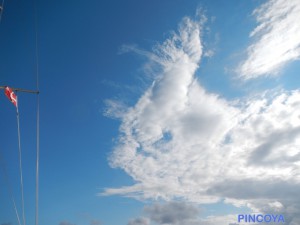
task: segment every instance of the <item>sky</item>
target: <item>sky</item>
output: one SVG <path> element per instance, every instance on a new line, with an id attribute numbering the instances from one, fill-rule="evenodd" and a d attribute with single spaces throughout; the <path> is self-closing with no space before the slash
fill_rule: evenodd
<path id="1" fill-rule="evenodd" d="M 210 0 L 164 0 L 142 1 L 135 0 L 89 1 L 43 1 L 34 2 L 22 1 L 5 1 L 0 27 L 0 85 L 36 90 L 37 65 L 38 70 L 40 97 L 40 166 L 39 189 L 39 224 L 50 225 L 220 225 L 237 224 L 237 214 L 269 214 L 284 215 L 286 225 L 299 225 L 300 218 L 300 79 L 297 73 L 300 68 L 300 4 L 298 0 L 232 1 Z M 0 124 L 2 128 L 0 139 L 1 170 L 0 175 L 0 225 L 19 225 L 8 190 L 11 188 L 20 217 L 21 203 L 16 110 L 3 93 L 0 97 Z M 37 99 L 34 94 L 17 93 L 19 106 L 26 224 L 35 224 L 35 183 L 36 119 Z"/>

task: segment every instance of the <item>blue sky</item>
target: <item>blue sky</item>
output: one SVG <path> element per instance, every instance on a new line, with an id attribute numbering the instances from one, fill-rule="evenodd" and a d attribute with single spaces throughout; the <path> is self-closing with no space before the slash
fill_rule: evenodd
<path id="1" fill-rule="evenodd" d="M 87 2 L 73 1 L 38 2 L 38 42 L 41 101 L 40 110 L 41 147 L 40 164 L 40 224 L 50 225 L 151 225 L 161 224 L 182 225 L 226 225 L 237 222 L 237 213 L 247 213 L 284 214 L 288 225 L 299 224 L 300 201 L 299 197 L 300 171 L 300 102 L 299 78 L 300 34 L 299 17 L 300 5 L 297 0 L 286 2 L 282 0 L 256 1 L 184 0 L 144 1 L 101 1 L 91 0 Z M 6 1 L 0 26 L 0 84 L 29 89 L 36 89 L 35 29 L 34 4 L 24 1 L 14 2 Z M 22 144 L 26 223 L 34 224 L 36 113 L 36 96 L 29 94 L 20 93 L 18 97 L 21 117 L 21 138 Z M 17 129 L 14 106 L 8 102 L 3 93 L 0 97 L 0 114 L 2 130 L 0 149 L 13 190 L 19 212 L 21 208 L 18 166 Z M 17 221 L 2 172 L 0 178 L 0 225 L 16 225 Z"/>

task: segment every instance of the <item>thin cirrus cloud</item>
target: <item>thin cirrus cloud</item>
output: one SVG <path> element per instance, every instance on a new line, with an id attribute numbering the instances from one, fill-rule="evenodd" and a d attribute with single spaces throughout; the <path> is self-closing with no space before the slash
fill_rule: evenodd
<path id="1" fill-rule="evenodd" d="M 110 160 L 111 166 L 123 169 L 136 182 L 131 186 L 116 188 L 108 188 L 100 195 L 119 195 L 142 199 L 158 199 L 171 200 L 178 199 L 199 204 L 204 203 L 213 203 L 225 199 L 226 203 L 238 206 L 245 205 L 254 210 L 258 209 L 262 210 L 266 208 L 285 213 L 290 218 L 288 224 L 295 224 L 299 219 L 300 185 L 300 90 L 287 91 L 283 90 L 275 92 L 270 91 L 257 97 L 238 99 L 233 102 L 227 100 L 215 94 L 207 92 L 195 77 L 195 73 L 200 64 L 203 51 L 201 40 L 202 24 L 189 18 L 184 18 L 179 26 L 178 32 L 174 34 L 162 44 L 156 47 L 154 53 L 131 49 L 148 57 L 160 67 L 160 71 L 154 78 L 154 82 L 143 94 L 135 105 L 131 107 L 119 106 L 110 102 L 112 109 L 106 111 L 106 115 L 113 115 L 116 108 L 116 117 L 121 119 L 119 141 L 112 153 Z M 214 218 L 215 222 L 221 218 Z M 135 223 L 140 221 L 131 221 Z"/>
<path id="2" fill-rule="evenodd" d="M 258 25 L 251 33 L 250 35 L 254 40 L 253 44 L 250 45 L 247 50 L 247 57 L 245 61 L 241 63 L 237 71 L 240 77 L 247 80 L 248 79 L 256 78 L 260 76 L 270 76 L 277 75 L 282 67 L 286 64 L 295 60 L 299 59 L 300 53 L 300 2 L 297 0 L 284 1 L 286 0 L 271 0 L 256 9 L 253 14 L 256 18 Z"/>

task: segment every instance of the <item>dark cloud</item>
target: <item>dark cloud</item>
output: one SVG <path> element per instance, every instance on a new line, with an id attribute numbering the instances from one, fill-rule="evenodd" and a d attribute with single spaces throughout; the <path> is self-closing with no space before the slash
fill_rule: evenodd
<path id="1" fill-rule="evenodd" d="M 60 225 L 77 225 L 72 223 L 71 223 L 67 221 L 63 221 L 58 224 Z"/>
<path id="2" fill-rule="evenodd" d="M 280 207 L 274 207 L 274 205 L 265 203 L 261 201 L 257 200 L 251 203 L 253 204 L 253 205 L 259 209 L 261 213 L 266 214 L 279 214 L 284 215 L 285 223 L 287 225 L 299 225 L 300 219 L 299 211 L 300 207 L 300 196 L 295 196 L 295 198 L 291 200 L 280 200 Z"/>
<path id="3" fill-rule="evenodd" d="M 101 225 L 101 222 L 98 220 L 91 220 L 90 223 L 90 225 Z"/>
<path id="4" fill-rule="evenodd" d="M 86 212 L 82 212 L 77 214 L 82 220 L 87 221 L 84 223 L 91 225 L 100 225 L 102 224 L 100 220 L 94 218 L 90 213 Z"/>
<path id="5" fill-rule="evenodd" d="M 209 189 L 208 194 L 212 194 L 222 196 L 226 196 L 230 198 L 239 199 L 266 199 L 273 200 L 284 199 L 286 200 L 291 199 L 295 199 L 295 197 L 300 196 L 300 184 L 297 184 L 288 180 L 278 179 L 261 180 L 257 179 L 245 179 L 247 178 L 239 180 L 227 180 L 223 182 L 219 183 L 215 185 Z"/>
<path id="6" fill-rule="evenodd" d="M 261 213 L 266 214 L 280 214 L 284 215 L 286 225 L 299 225 L 300 217 L 299 211 L 300 209 L 300 184 L 292 181 L 273 178 L 275 179 L 263 180 L 256 179 L 232 180 L 226 180 L 226 182 L 221 182 L 209 189 L 208 193 L 210 194 L 222 196 L 227 196 L 234 199 L 246 199 L 251 206 L 251 208 L 254 208 Z"/>
<path id="7" fill-rule="evenodd" d="M 144 210 L 146 214 L 148 214 L 150 219 L 155 222 L 159 224 L 182 224 L 189 221 L 192 221 L 197 219 L 200 212 L 198 208 L 194 205 L 186 203 L 180 202 L 170 202 L 172 203 L 160 204 L 155 204 L 151 206 L 146 206 Z"/>
<path id="8" fill-rule="evenodd" d="M 150 220 L 147 218 L 141 217 L 139 218 L 133 219 L 128 222 L 128 225 L 150 225 Z"/>
<path id="9" fill-rule="evenodd" d="M 169 202 L 167 203 L 158 203 L 151 205 L 145 206 L 143 211 L 144 215 L 138 218 L 130 220 L 127 225 L 148 225 L 152 224 L 159 225 L 223 225 L 231 223 L 236 221 L 236 215 L 211 216 L 206 218 L 201 217 L 201 211 L 198 205 L 194 203 L 178 202 Z"/>

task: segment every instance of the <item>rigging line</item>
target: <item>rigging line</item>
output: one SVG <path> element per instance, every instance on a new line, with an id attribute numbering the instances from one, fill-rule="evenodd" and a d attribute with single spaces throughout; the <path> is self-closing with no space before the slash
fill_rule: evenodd
<path id="1" fill-rule="evenodd" d="M 36 83 L 37 91 L 39 91 L 39 57 L 38 40 L 38 21 L 37 4 L 37 0 L 34 0 L 35 16 L 35 52 L 36 68 Z"/>
<path id="2" fill-rule="evenodd" d="M 18 140 L 19 156 L 20 177 L 21 191 L 22 209 L 23 225 L 26 225 L 25 215 L 24 204 L 24 199 L 23 182 L 22 165 L 22 154 L 21 147 L 20 130 L 20 123 L 19 114 L 18 103 L 16 107 L 17 113 L 17 118 L 18 134 Z"/>
<path id="3" fill-rule="evenodd" d="M 39 94 L 37 94 L 37 128 L 36 126 L 37 132 L 37 139 L 36 147 L 37 145 L 36 154 L 36 210 L 35 225 L 38 225 L 38 215 L 39 209 L 38 211 L 39 195 L 39 156 L 40 152 L 39 145 L 40 145 L 39 140 L 39 106 Z"/>
<path id="4" fill-rule="evenodd" d="M 4 6 L 4 0 L 2 0 L 2 3 L 0 7 L 0 21 L 1 23 L 2 17 Z"/>
<path id="5" fill-rule="evenodd" d="M 37 114 L 36 128 L 36 132 L 37 136 L 36 141 L 36 193 L 35 212 L 35 225 L 38 225 L 39 217 L 39 168 L 40 148 L 40 114 L 39 109 L 40 105 L 39 88 L 39 58 L 38 37 L 38 15 L 37 4 L 37 0 L 32 0 L 34 1 L 35 15 L 35 50 L 36 70 L 36 78 L 37 98 L 37 109 L 36 116 Z"/>
<path id="6" fill-rule="evenodd" d="M 16 205 L 13 193 L 11 184 L 10 184 L 6 169 L 3 156 L 2 155 L 0 151 L 0 161 L 4 177 L 4 179 L 6 183 L 10 198 L 13 204 L 15 212 L 18 222 L 19 225 L 21 225 L 21 224 L 18 211 Z"/>

